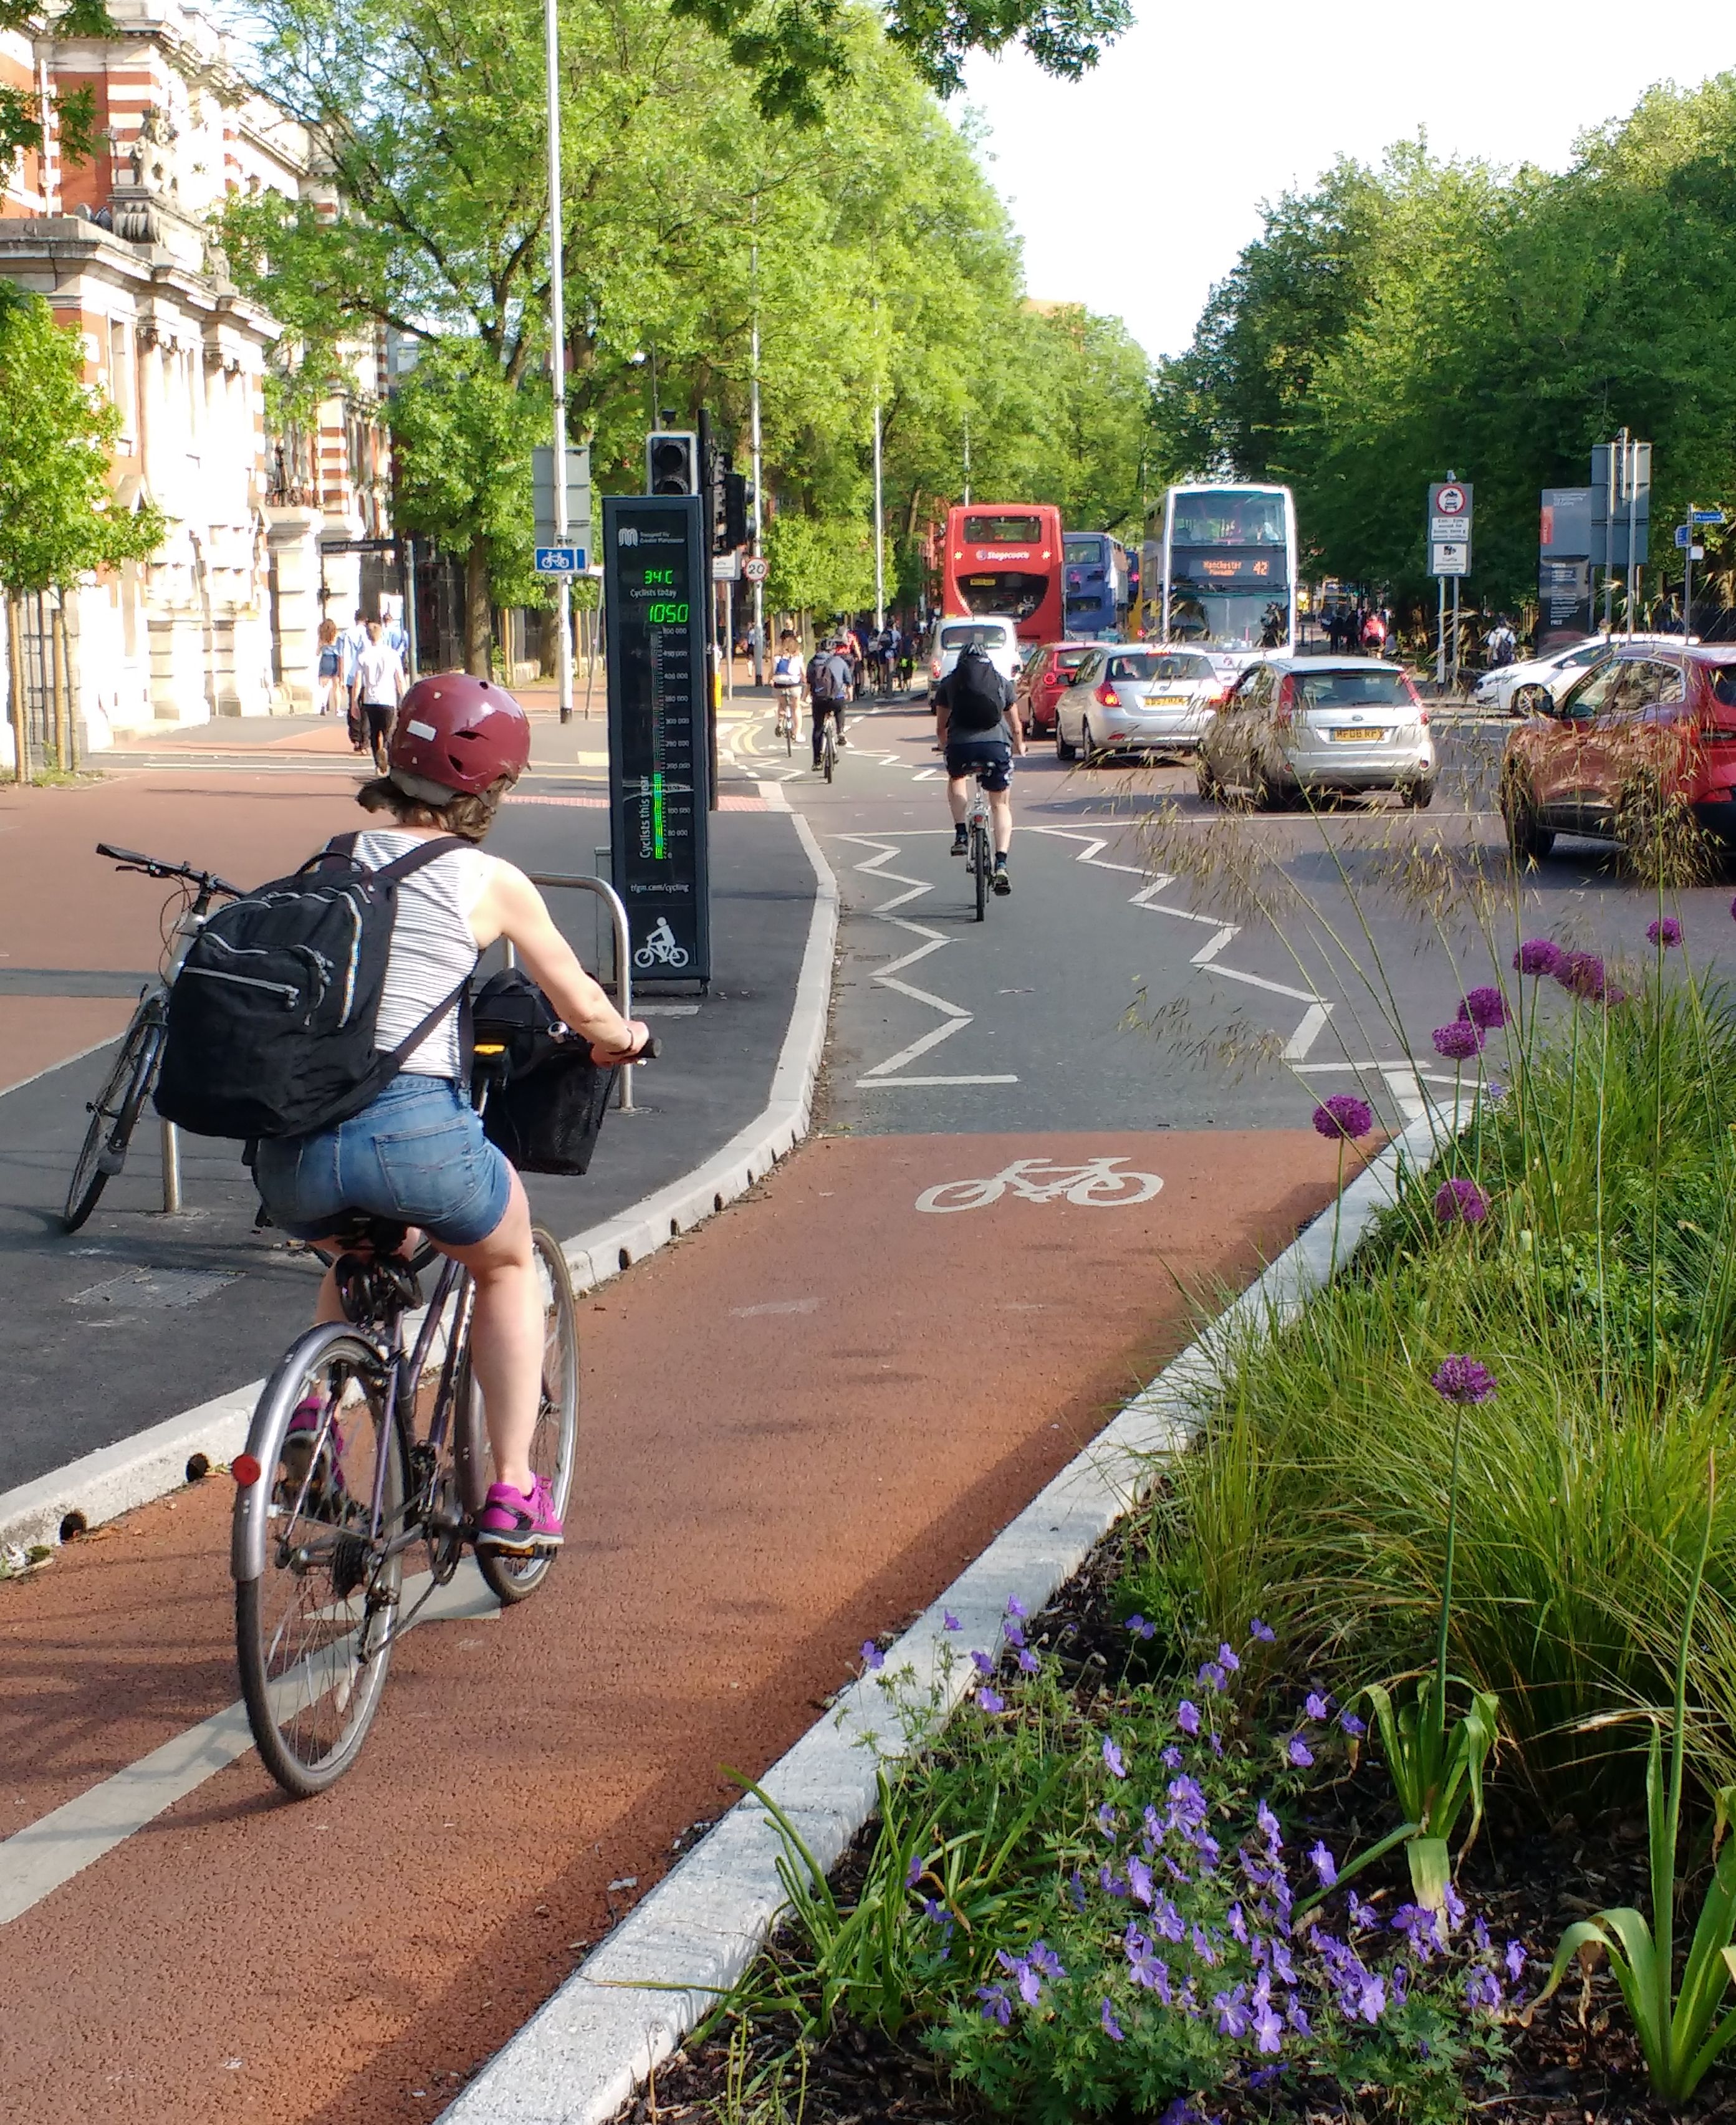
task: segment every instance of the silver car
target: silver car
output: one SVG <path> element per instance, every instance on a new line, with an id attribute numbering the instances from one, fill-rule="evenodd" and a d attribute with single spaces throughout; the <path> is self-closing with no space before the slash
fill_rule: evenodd
<path id="1" fill-rule="evenodd" d="M 1421 809 L 1432 800 L 1437 760 L 1429 727 L 1429 713 L 1406 671 L 1398 665 L 1359 658 L 1276 657 L 1250 666 L 1201 744 L 1197 770 L 1199 794 L 1212 801 L 1238 799 L 1257 806 L 1281 802 L 1299 794 L 1396 789 L 1407 805 Z"/>
<path id="2" fill-rule="evenodd" d="M 1058 758 L 1070 761 L 1083 753 L 1087 766 L 1111 755 L 1190 754 L 1195 752 L 1229 685 L 1209 655 L 1201 652 L 1147 646 L 1111 646 L 1099 648 L 1084 661 L 1056 704 L 1055 742 Z"/>

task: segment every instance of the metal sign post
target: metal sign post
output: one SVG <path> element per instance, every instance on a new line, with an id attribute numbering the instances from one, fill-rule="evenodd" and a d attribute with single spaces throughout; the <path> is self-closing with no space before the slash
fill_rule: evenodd
<path id="1" fill-rule="evenodd" d="M 557 0 L 545 0 L 545 22 L 550 257 L 550 311 L 554 545 L 566 546 L 569 530 L 567 502 L 567 439 L 564 299 L 564 216 L 561 182 L 560 89 Z M 573 700 L 570 585 L 564 571 L 559 579 L 558 663 L 559 719 L 563 724 L 571 720 Z"/>
<path id="2" fill-rule="evenodd" d="M 1469 484 L 1456 481 L 1450 473 L 1447 481 L 1432 483 L 1428 491 L 1427 520 L 1431 573 L 1438 580 L 1436 681 L 1438 686 L 1451 685 L 1456 691 L 1460 676 L 1460 581 L 1469 572 L 1474 491 Z M 1447 583 L 1451 581 L 1451 651 L 1448 652 Z"/>
<path id="3" fill-rule="evenodd" d="M 604 497 L 602 520 L 611 799 L 611 866 L 613 883 L 627 910 L 634 944 L 631 968 L 638 980 L 710 982 L 709 906 L 709 602 L 712 595 L 709 531 L 698 495 Z"/>

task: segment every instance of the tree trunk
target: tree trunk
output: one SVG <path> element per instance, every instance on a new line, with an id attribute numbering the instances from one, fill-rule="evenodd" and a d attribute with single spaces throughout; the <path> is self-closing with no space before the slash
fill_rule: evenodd
<path id="1" fill-rule="evenodd" d="M 21 784 L 29 780 L 28 737 L 22 638 L 23 629 L 23 605 L 21 598 L 10 593 L 6 599 L 7 633 L 10 710 L 15 742 L 15 780 Z"/>
<path id="2" fill-rule="evenodd" d="M 52 687 L 56 766 L 63 775 L 73 770 L 66 648 L 62 612 L 58 596 L 50 614 L 52 667 Z"/>
<path id="3" fill-rule="evenodd" d="M 493 634 L 489 573 L 485 544 L 481 539 L 474 540 L 466 555 L 465 574 L 465 653 L 466 669 L 475 676 L 490 677 L 490 655 Z"/>

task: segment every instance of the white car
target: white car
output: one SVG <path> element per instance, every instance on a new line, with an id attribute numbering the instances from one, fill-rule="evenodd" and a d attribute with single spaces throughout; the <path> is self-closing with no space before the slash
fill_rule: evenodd
<path id="1" fill-rule="evenodd" d="M 1436 758 L 1429 727 L 1429 712 L 1403 667 L 1370 658 L 1264 658 L 1250 667 L 1221 711 L 1211 719 L 1198 752 L 1197 779 L 1200 796 L 1219 803 L 1237 798 L 1257 808 L 1281 803 L 1300 794 L 1395 789 L 1408 806 L 1421 809 L 1431 802 L 1436 785 Z"/>
<path id="2" fill-rule="evenodd" d="M 1606 636 L 1601 634 L 1559 648 L 1542 657 L 1515 662 L 1482 674 L 1472 693 L 1474 704 L 1499 714 L 1513 713 L 1513 695 L 1521 686 L 1544 686 L 1558 703 L 1587 669 L 1623 645 L 1680 644 L 1681 637 L 1645 634 Z"/>
<path id="3" fill-rule="evenodd" d="M 1058 758 L 1070 761 L 1083 753 L 1087 766 L 1111 755 L 1191 754 L 1234 681 L 1226 679 L 1213 658 L 1201 651 L 1148 646 L 1101 646 L 1083 662 L 1056 704 L 1055 743 Z"/>
<path id="4" fill-rule="evenodd" d="M 942 618 L 936 624 L 929 667 L 930 691 L 954 669 L 965 648 L 974 644 L 983 648 L 997 670 L 1010 682 L 1017 683 L 1026 648 L 1019 642 L 1014 620 L 998 615 L 958 615 Z"/>

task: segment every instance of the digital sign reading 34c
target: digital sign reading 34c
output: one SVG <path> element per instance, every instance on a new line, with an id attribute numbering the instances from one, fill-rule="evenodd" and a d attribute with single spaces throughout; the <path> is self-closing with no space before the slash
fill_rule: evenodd
<path id="1" fill-rule="evenodd" d="M 710 981 L 707 775 L 710 765 L 705 618 L 710 573 L 697 496 L 603 497 L 603 555 L 610 752 L 611 880 L 627 907 L 632 940 L 634 980 Z"/>

